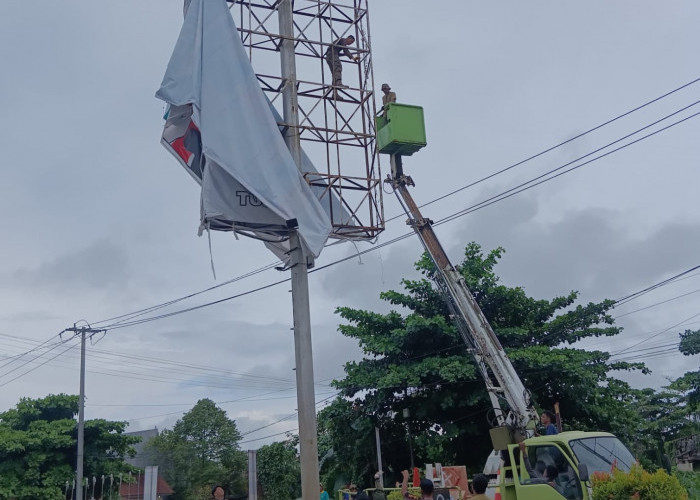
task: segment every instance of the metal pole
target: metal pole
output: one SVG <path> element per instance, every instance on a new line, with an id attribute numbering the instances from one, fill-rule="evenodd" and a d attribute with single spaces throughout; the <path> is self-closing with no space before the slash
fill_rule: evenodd
<path id="1" fill-rule="evenodd" d="M 316 418 L 312 350 L 308 286 L 307 262 L 302 249 L 297 231 L 293 230 L 290 237 L 291 250 L 292 297 L 293 307 L 297 396 L 300 449 L 302 494 L 302 500 L 318 500 L 319 490 L 319 474 L 317 440 L 317 423 Z"/>
<path id="2" fill-rule="evenodd" d="M 293 229 L 290 234 L 292 287 L 297 393 L 301 470 L 302 500 L 318 500 L 319 490 L 319 472 L 317 442 L 317 430 L 309 302 L 307 257 L 303 251 L 297 230 Z M 296 79 L 293 14 L 292 0 L 280 0 L 278 7 L 279 29 L 282 38 L 280 43 L 281 75 L 284 80 L 283 95 L 283 118 L 286 125 L 285 141 L 291 153 L 297 167 L 301 169 L 301 156 Z"/>
<path id="3" fill-rule="evenodd" d="M 379 474 L 377 482 L 379 489 L 384 489 L 383 476 L 383 469 L 382 462 L 381 445 L 379 427 L 375 426 L 375 434 L 377 455 L 378 469 L 378 474 Z"/>
<path id="4" fill-rule="evenodd" d="M 248 500 L 257 500 L 257 471 L 256 454 L 256 450 L 248 450 Z"/>
<path id="5" fill-rule="evenodd" d="M 283 118 L 287 128 L 285 134 L 285 141 L 298 168 L 301 168 L 301 156 L 300 137 L 298 125 L 298 106 L 294 40 L 293 12 L 291 0 L 281 0 L 278 6 L 279 30 L 282 38 L 280 43 L 281 75 L 284 85 L 282 93 L 283 99 Z"/>
<path id="6" fill-rule="evenodd" d="M 83 487 L 82 489 L 83 477 L 84 447 L 84 411 L 85 389 L 85 360 L 86 338 L 86 330 L 82 328 L 81 335 L 81 354 L 80 377 L 78 424 L 77 449 L 77 462 L 76 466 L 77 476 L 77 483 L 79 486 L 76 490 L 76 500 L 83 500 Z"/>
<path id="7" fill-rule="evenodd" d="M 410 465 L 412 471 L 414 468 L 414 458 L 412 445 L 412 441 L 410 427 L 408 423 L 406 424 L 407 428 L 407 435 L 409 448 L 410 460 Z"/>

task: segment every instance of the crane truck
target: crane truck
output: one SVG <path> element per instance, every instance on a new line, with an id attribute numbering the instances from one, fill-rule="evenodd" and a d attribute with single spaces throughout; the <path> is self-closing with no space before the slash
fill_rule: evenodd
<path id="1" fill-rule="evenodd" d="M 465 279 L 449 260 L 433 229 L 433 221 L 423 216 L 407 188 L 415 185 L 411 177 L 404 174 L 402 157 L 411 155 L 427 145 L 422 107 L 389 102 L 375 119 L 377 148 L 380 153 L 390 155 L 391 172 L 385 182 L 391 186 L 408 218 L 407 223 L 415 232 L 435 265 L 437 286 L 446 303 L 469 352 L 473 355 L 478 369 L 485 382 L 492 408 L 490 422 L 492 426 L 490 432 L 494 450 L 486 462 L 484 473 L 494 479 L 487 493 L 491 498 L 506 500 L 592 500 L 591 475 L 596 472 L 610 472 L 613 467 L 628 471 L 635 462 L 634 457 L 621 441 L 611 433 L 570 431 L 554 435 L 534 436 L 538 415 L 530 395 L 514 368 L 495 333 L 468 288 Z M 548 467 L 556 467 L 557 474 L 555 480 L 543 479 L 541 472 Z M 519 444 L 523 440 L 527 453 L 521 454 Z M 530 467 L 526 467 L 525 460 L 530 460 Z"/>

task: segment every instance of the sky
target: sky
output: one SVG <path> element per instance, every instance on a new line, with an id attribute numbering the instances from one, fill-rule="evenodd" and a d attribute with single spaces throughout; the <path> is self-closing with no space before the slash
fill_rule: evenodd
<path id="1" fill-rule="evenodd" d="M 0 104 L 6 115 L 0 126 L 4 165 L 0 204 L 0 410 L 14 406 L 20 398 L 79 392 L 79 352 L 76 339 L 58 333 L 76 323 L 91 324 L 192 294 L 276 262 L 259 242 L 224 234 L 212 234 L 211 251 L 218 280 L 212 276 L 208 238 L 197 236 L 200 190 L 160 143 L 164 105 L 155 96 L 182 24 L 182 4 L 169 0 L 104 2 L 4 0 L 0 24 Z M 424 106 L 428 146 L 403 163 L 417 185 L 411 190 L 418 204 L 426 203 L 561 143 L 700 78 L 696 62 L 700 36 L 700 3 L 694 1 L 478 2 L 459 0 L 370 0 L 370 14 L 375 86 L 388 81 L 401 102 Z M 624 297 L 700 264 L 700 212 L 696 201 L 700 179 L 700 117 L 694 117 L 559 177 L 435 228 L 452 261 L 459 262 L 466 244 L 476 240 L 486 251 L 501 246 L 507 250 L 496 270 L 505 285 L 522 286 L 533 298 L 550 298 L 578 290 L 581 303 Z M 129 421 L 129 429 L 168 428 L 201 398 L 212 398 L 235 420 L 244 436 L 241 447 L 254 449 L 296 428 L 291 298 L 287 282 L 209 307 L 95 336 L 87 346 L 86 417 Z M 343 375 L 343 363 L 362 357 L 356 344 L 338 333 L 338 305 L 388 312 L 378 293 L 399 288 L 402 277 L 416 277 L 413 265 L 422 251 L 415 236 L 309 274 L 317 402 L 321 408 L 335 394 L 328 382 Z M 672 352 L 680 331 L 700 326 L 700 273 L 696 271 L 614 310 L 622 335 L 583 343 L 583 347 L 606 349 L 620 358 L 646 362 L 653 374 L 624 374 L 635 387 L 658 387 L 698 366 L 698 359 Z M 700 111 L 699 81 L 543 155 L 423 208 L 424 215 L 438 221 L 600 148 L 690 105 L 687 109 L 613 147 L 617 147 Z M 173 311 L 240 294 L 287 278 L 289 273 L 271 269 L 179 302 L 156 313 Z M 378 244 L 408 232 L 395 197 L 384 195 L 387 224 Z M 317 261 L 318 268 L 371 247 L 371 243 L 345 244 L 327 248 Z"/>

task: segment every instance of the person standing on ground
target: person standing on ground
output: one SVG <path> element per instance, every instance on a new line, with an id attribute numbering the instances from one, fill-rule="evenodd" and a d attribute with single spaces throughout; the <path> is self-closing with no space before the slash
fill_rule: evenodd
<path id="1" fill-rule="evenodd" d="M 387 500 L 386 494 L 384 490 L 382 477 L 384 472 L 380 470 L 374 476 L 375 485 L 375 489 L 371 496 L 371 500 Z"/>
<path id="2" fill-rule="evenodd" d="M 553 412 L 545 410 L 541 415 L 540 420 L 542 424 L 545 428 L 545 435 L 554 435 L 558 434 L 557 428 L 554 422 L 556 421 L 556 417 Z"/>
<path id="3" fill-rule="evenodd" d="M 225 495 L 225 491 L 222 486 L 218 485 L 217 485 L 212 488 L 211 493 L 212 497 L 211 495 L 212 500 L 224 500 Z"/>
<path id="4" fill-rule="evenodd" d="M 426 478 L 420 480 L 421 500 L 432 500 L 433 496 L 434 486 L 432 481 Z M 409 474 L 408 470 L 402 470 L 403 480 L 401 488 L 401 492 L 404 499 L 412 499 L 408 491 L 408 480 Z"/>
<path id="5" fill-rule="evenodd" d="M 355 42 L 355 37 L 351 35 L 345 38 L 340 38 L 333 43 L 326 51 L 324 57 L 331 71 L 332 76 L 333 86 L 337 88 L 348 88 L 348 86 L 342 83 L 342 65 L 340 59 L 341 53 L 355 61 L 360 60 L 358 55 L 353 56 L 347 48 Z"/>
<path id="6" fill-rule="evenodd" d="M 476 474 L 472 481 L 472 488 L 474 495 L 467 497 L 471 500 L 490 500 L 485 494 L 486 490 L 488 487 L 488 478 L 483 474 Z"/>
<path id="7" fill-rule="evenodd" d="M 320 500 L 329 500 L 329 495 L 327 491 L 325 491 L 323 484 L 320 484 Z"/>

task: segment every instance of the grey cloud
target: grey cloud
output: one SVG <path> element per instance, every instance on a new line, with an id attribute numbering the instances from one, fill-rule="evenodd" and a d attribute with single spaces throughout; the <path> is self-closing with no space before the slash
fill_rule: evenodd
<path id="1" fill-rule="evenodd" d="M 374 310 L 387 310 L 389 306 L 379 298 L 380 292 L 392 289 L 401 290 L 400 280 L 404 278 L 414 278 L 418 276 L 414 266 L 415 262 L 419 259 L 422 252 L 419 241 L 412 235 L 409 239 L 384 248 L 373 251 L 361 257 L 362 263 L 357 258 L 339 265 L 337 270 L 325 273 L 320 281 L 322 289 L 325 293 L 324 301 L 332 305 L 332 309 L 341 306 L 346 306 Z"/>
<path id="2" fill-rule="evenodd" d="M 16 322 L 20 323 L 25 322 L 33 322 L 52 321 L 60 318 L 55 314 L 46 310 L 29 310 L 27 311 L 20 311 L 13 313 L 0 316 L 0 321 Z"/>
<path id="3" fill-rule="evenodd" d="M 15 286 L 37 290 L 47 288 L 53 290 L 58 289 L 67 290 L 73 287 L 96 289 L 116 288 L 125 286 L 128 281 L 129 261 L 126 251 L 123 247 L 108 240 L 101 239 L 94 242 L 88 246 L 71 254 L 59 256 L 33 269 L 21 269 L 11 273 L 11 280 Z"/>
<path id="4" fill-rule="evenodd" d="M 700 225 L 691 223 L 669 223 L 662 228 L 640 237 L 635 234 L 636 224 L 634 214 L 611 210 L 594 208 L 564 213 L 558 221 L 553 223 L 541 222 L 539 212 L 531 210 L 538 204 L 529 195 L 519 199 L 512 199 L 479 212 L 477 216 L 469 216 L 457 233 L 461 238 L 461 246 L 472 240 L 482 244 L 486 251 L 501 245 L 508 251 L 496 270 L 504 281 L 512 285 L 525 286 L 528 292 L 537 298 L 561 294 L 573 289 L 578 290 L 593 300 L 615 298 L 697 264 L 697 257 L 700 253 Z"/>

